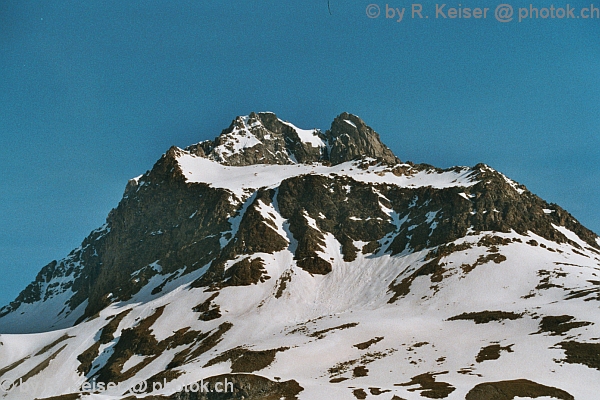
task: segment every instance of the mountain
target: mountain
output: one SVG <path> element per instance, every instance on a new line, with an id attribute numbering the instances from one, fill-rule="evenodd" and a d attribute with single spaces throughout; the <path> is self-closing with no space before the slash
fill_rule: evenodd
<path id="1" fill-rule="evenodd" d="M 270 113 L 255 113 L 236 118 L 217 138 L 184 148 L 171 147 L 148 172 L 129 181 L 119 205 L 109 213 L 105 225 L 94 231 L 64 259 L 47 264 L 15 301 L 0 309 L 0 397 L 8 399 L 333 399 L 404 399 L 437 398 L 478 400 L 523 398 L 594 399 L 600 386 L 600 314 L 600 238 L 556 204 L 550 204 L 486 164 L 446 169 L 400 161 L 359 117 L 345 113 L 335 118 L 328 130 L 302 130 Z M 231 393 L 217 392 L 225 386 Z"/>

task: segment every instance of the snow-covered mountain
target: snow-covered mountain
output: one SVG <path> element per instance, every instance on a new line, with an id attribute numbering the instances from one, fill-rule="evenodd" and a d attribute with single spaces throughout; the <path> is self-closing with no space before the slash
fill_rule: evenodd
<path id="1" fill-rule="evenodd" d="M 236 118 L 217 138 L 182 149 L 172 146 L 147 173 L 129 181 L 120 204 L 110 212 L 105 225 L 94 231 L 64 259 L 48 264 L 14 302 L 0 309 L 0 398 L 13 399 L 377 399 L 389 400 L 431 398 L 482 400 L 524 398 L 595 399 L 600 388 L 600 239 L 556 204 L 549 204 L 486 164 L 446 169 L 400 161 L 360 118 L 343 112 L 327 130 L 302 130 L 268 112 Z"/>

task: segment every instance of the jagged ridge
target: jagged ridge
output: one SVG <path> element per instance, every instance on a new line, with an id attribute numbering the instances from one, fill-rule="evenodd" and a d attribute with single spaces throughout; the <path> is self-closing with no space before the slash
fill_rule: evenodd
<path id="1" fill-rule="evenodd" d="M 299 129 L 290 123 L 280 120 L 274 113 L 252 113 L 248 116 L 238 117 L 232 121 L 231 125 L 212 141 L 208 140 L 186 148 L 192 154 L 216 161 L 226 165 L 243 166 L 258 164 L 287 164 L 321 162 L 334 165 L 364 157 L 371 157 L 392 164 L 399 162 L 391 150 L 381 143 L 379 136 L 358 117 L 344 112 L 334 119 L 330 129 L 323 133 L 319 129 L 309 130 Z"/>

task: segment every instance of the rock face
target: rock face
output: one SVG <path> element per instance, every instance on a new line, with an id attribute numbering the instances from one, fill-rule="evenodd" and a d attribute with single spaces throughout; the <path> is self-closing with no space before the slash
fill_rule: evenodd
<path id="1" fill-rule="evenodd" d="M 328 131 L 302 130 L 270 113 L 254 113 L 237 118 L 214 141 L 206 141 L 181 149 L 173 146 L 143 175 L 128 182 L 121 202 L 110 212 L 104 226 L 94 231 L 63 260 L 50 262 L 14 302 L 0 309 L 0 334 L 42 332 L 39 346 L 34 341 L 29 352 L 10 352 L 12 336 L 0 339 L 0 374 L 53 379 L 51 364 L 75 366 L 69 376 L 79 384 L 84 381 L 128 382 L 138 378 L 151 382 L 197 381 L 199 368 L 215 376 L 228 376 L 237 382 L 235 396 L 193 395 L 173 390 L 146 398 L 291 398 L 344 386 L 330 398 L 353 398 L 395 391 L 401 399 L 420 389 L 422 396 L 465 398 L 465 384 L 449 384 L 454 373 L 461 379 L 473 378 L 470 395 L 478 398 L 501 386 L 508 396 L 520 391 L 529 376 L 525 370 L 520 381 L 502 376 L 502 368 L 485 370 L 487 386 L 479 386 L 475 369 L 513 357 L 530 357 L 522 348 L 547 352 L 547 341 L 536 347 L 528 341 L 547 334 L 557 336 L 554 348 L 568 351 L 567 364 L 587 359 L 586 368 L 595 366 L 588 353 L 598 344 L 591 342 L 597 321 L 583 314 L 600 293 L 600 281 L 595 275 L 600 266 L 600 239 L 556 204 L 550 204 L 485 164 L 444 170 L 401 161 L 380 141 L 379 135 L 357 117 L 346 112 L 335 118 Z M 311 377 L 293 369 L 290 360 L 319 358 L 321 342 L 331 338 L 330 346 L 346 358 L 305 365 Z M 518 337 L 511 342 L 468 324 L 510 323 Z M 459 355 L 445 350 L 446 330 L 474 336 Z M 405 365 L 383 389 L 368 375 L 372 364 L 385 371 Z M 537 318 L 543 328 L 551 321 L 564 321 L 558 330 L 532 330 Z M 551 370 L 559 356 L 549 351 L 547 362 L 534 368 Z M 75 394 L 65 388 L 37 398 Z M 420 322 L 404 333 L 403 328 L 415 314 Z M 257 375 L 226 375 L 232 373 L 262 371 L 268 378 Z M 54 329 L 66 329 L 65 336 L 53 337 Z M 278 369 L 289 372 L 280 383 Z M 589 328 L 589 335 L 572 333 Z M 556 302 L 566 307 L 558 314 Z M 560 336 L 569 330 L 569 342 Z"/>

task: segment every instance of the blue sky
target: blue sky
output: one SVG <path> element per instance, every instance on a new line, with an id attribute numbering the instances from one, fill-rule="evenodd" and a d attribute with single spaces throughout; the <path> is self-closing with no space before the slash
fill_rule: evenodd
<path id="1" fill-rule="evenodd" d="M 334 117 L 345 110 L 358 115 L 379 132 L 384 142 L 402 159 L 445 167 L 485 162 L 523 184 L 548 201 L 558 203 L 595 232 L 600 232 L 600 19 L 542 19 L 517 21 L 519 7 L 529 7 L 531 1 L 512 2 L 515 12 L 512 22 L 500 23 L 493 17 L 497 4 L 487 0 L 446 3 L 449 7 L 490 8 L 486 19 L 436 19 L 435 3 L 421 2 L 428 19 L 410 19 L 411 2 L 389 1 L 388 8 L 407 8 L 402 22 L 386 17 L 386 3 L 378 2 L 380 17 L 368 18 L 366 9 L 372 1 L 330 1 L 331 14 L 326 0 L 229 2 L 215 1 L 18 1 L 0 1 L 0 259 L 0 303 L 7 304 L 31 281 L 43 265 L 67 255 L 90 231 L 102 225 L 108 212 L 118 204 L 127 180 L 146 171 L 173 144 L 181 147 L 216 136 L 236 115 L 269 110 L 300 127 L 327 129 Z M 551 7 L 552 1 L 533 1 L 533 7 Z M 569 2 L 578 11 L 588 3 Z"/>

